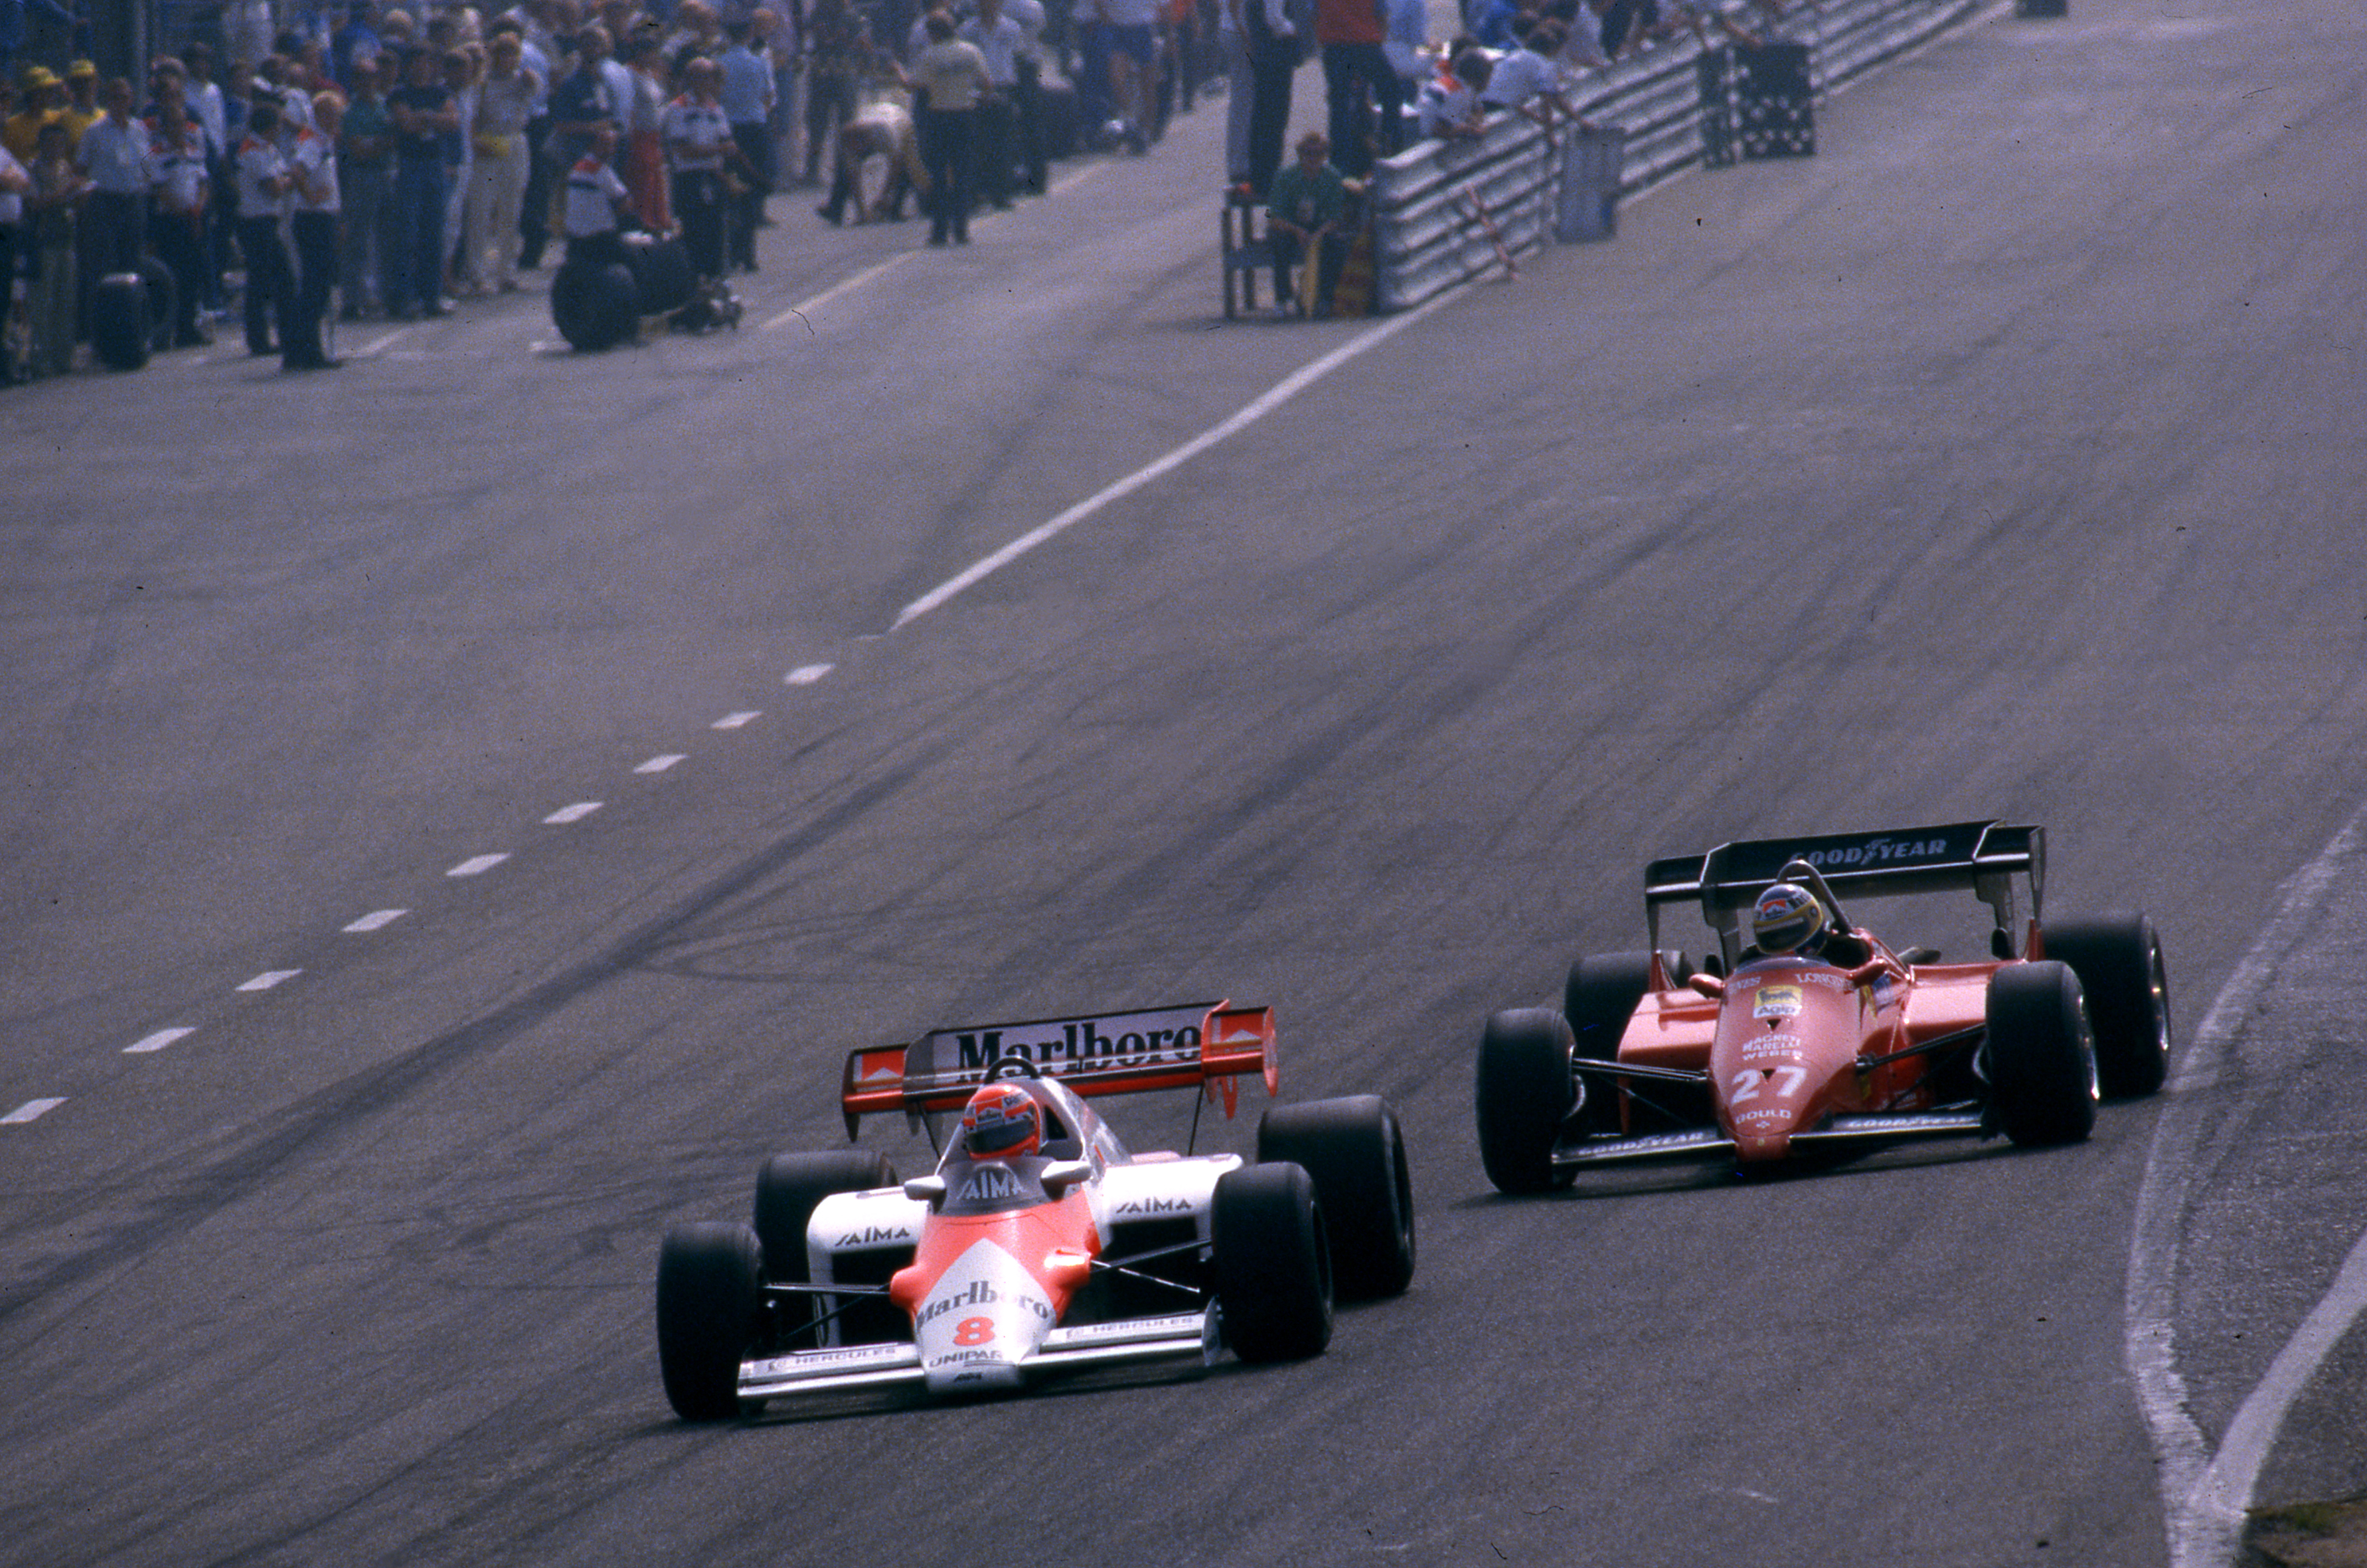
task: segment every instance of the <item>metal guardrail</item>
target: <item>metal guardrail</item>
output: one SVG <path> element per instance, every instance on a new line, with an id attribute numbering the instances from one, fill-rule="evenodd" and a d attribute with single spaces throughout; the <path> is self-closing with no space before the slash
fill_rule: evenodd
<path id="1" fill-rule="evenodd" d="M 1514 254 L 1541 242 L 1550 229 L 1558 164 L 1552 138 L 1523 116 L 1502 112 L 1474 140 L 1429 141 L 1376 164 L 1373 181 L 1376 310 L 1403 310 L 1502 264 L 1496 241 Z M 1704 157 L 1701 44 L 1682 39 L 1619 63 L 1570 97 L 1588 120 L 1622 127 L 1627 135 L 1620 187 L 1630 194 L 1658 183 Z M 1812 85 L 1818 96 L 1885 62 L 1960 20 L 1985 0 L 1830 0 L 1786 17 L 1785 38 L 1810 45 Z M 1475 210 L 1477 202 L 1498 231 L 1493 239 Z"/>

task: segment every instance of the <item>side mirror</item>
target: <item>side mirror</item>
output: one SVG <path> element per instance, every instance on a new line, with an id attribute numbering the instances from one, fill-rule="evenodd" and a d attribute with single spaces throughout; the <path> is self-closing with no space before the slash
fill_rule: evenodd
<path id="1" fill-rule="evenodd" d="M 1091 1179 L 1093 1174 L 1093 1168 L 1090 1160 L 1078 1159 L 1052 1163 L 1043 1169 L 1039 1178 L 1048 1194 L 1057 1197 L 1064 1194 L 1070 1189 Z"/>
<path id="2" fill-rule="evenodd" d="M 947 1193 L 946 1184 L 941 1177 L 931 1175 L 908 1179 L 902 1185 L 902 1190 L 908 1199 L 925 1202 L 934 1210 L 941 1206 Z"/>
<path id="3" fill-rule="evenodd" d="M 1685 982 L 1689 987 L 1705 998 L 1721 998 L 1725 993 L 1725 983 L 1722 978 L 1704 973 L 1697 972 Z"/>

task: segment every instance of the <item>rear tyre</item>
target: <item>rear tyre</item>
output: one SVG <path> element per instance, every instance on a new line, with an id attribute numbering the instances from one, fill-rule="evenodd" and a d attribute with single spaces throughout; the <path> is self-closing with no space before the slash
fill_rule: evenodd
<path id="1" fill-rule="evenodd" d="M 2038 961 L 2004 965 L 1993 975 L 1988 987 L 1986 1055 L 1997 1124 L 2017 1145 L 2038 1146 L 2082 1142 L 2092 1131 L 2098 1091 L 2092 1035 L 2078 976 L 2061 962 Z"/>
<path id="2" fill-rule="evenodd" d="M 1305 1168 L 1314 1184 L 1329 1240 L 1331 1269 L 1340 1299 L 1375 1299 L 1403 1292 L 1412 1277 L 1417 1256 L 1412 1196 L 1400 1125 L 1382 1098 L 1366 1095 L 1275 1108 L 1262 1117 L 1257 1134 L 1257 1163 L 1292 1163 Z"/>
<path id="3" fill-rule="evenodd" d="M 688 1421 L 716 1421 L 739 1414 L 738 1378 L 742 1359 L 753 1339 L 761 1297 L 759 1249 L 754 1234 L 744 1226 L 700 1223 L 669 1231 L 662 1245 L 656 1288 L 657 1333 L 662 1376 L 668 1401 L 678 1416 Z"/>
<path id="4" fill-rule="evenodd" d="M 851 1148 L 774 1156 L 759 1169 L 752 1221 L 759 1244 L 764 1280 L 770 1283 L 804 1284 L 813 1282 L 806 1235 L 813 1213 L 824 1199 L 842 1192 L 868 1190 L 896 1185 L 898 1179 L 892 1165 L 874 1150 Z M 772 1305 L 772 1326 L 782 1345 L 814 1327 L 826 1306 L 818 1297 L 796 1294 L 775 1297 Z M 867 1303 L 855 1312 L 868 1313 Z"/>
<path id="5" fill-rule="evenodd" d="M 898 1179 L 892 1164 L 872 1150 L 850 1148 L 776 1155 L 759 1169 L 752 1222 L 760 1244 L 764 1280 L 776 1283 L 806 1283 L 811 1280 L 806 1230 L 814 1211 L 825 1198 L 844 1192 L 870 1190 L 897 1185 Z"/>
<path id="6" fill-rule="evenodd" d="M 1333 1321 L 1333 1294 L 1329 1253 L 1314 1182 L 1306 1170 L 1293 1163 L 1244 1167 L 1224 1173 L 1216 1184 L 1211 1211 L 1211 1245 L 1215 1293 L 1227 1339 L 1242 1361 L 1256 1363 L 1308 1358 L 1327 1347 Z"/>
<path id="7" fill-rule="evenodd" d="M 1570 1027 L 1562 1016 L 1543 1008 L 1501 1010 L 1489 1018 L 1477 1057 L 1475 1104 L 1480 1156 L 1489 1179 L 1501 1191 L 1512 1194 L 1540 1193 L 1568 1184 L 1574 1173 L 1556 1173 L 1550 1156 L 1576 1099 L 1571 1066 L 1573 1049 Z"/>
<path id="8" fill-rule="evenodd" d="M 2079 979 L 2092 1021 L 2099 1079 L 2103 1096 L 2113 1099 L 2138 1098 L 2155 1093 L 2165 1080 L 2172 1047 L 2171 1016 L 2164 960 L 2157 931 L 2148 918 L 2138 912 L 2046 926 L 2042 934 L 2046 957 L 2065 963 Z"/>
<path id="9" fill-rule="evenodd" d="M 1563 1010 L 1573 1037 L 1575 1055 L 1581 1059 L 1615 1061 L 1619 1042 L 1637 1005 L 1651 987 L 1652 953 L 1648 951 L 1585 956 L 1573 965 L 1566 981 Z M 1580 1081 L 1584 1129 L 1591 1134 L 1606 1134 L 1620 1133 L 1619 1097 L 1613 1079 L 1603 1078 Z M 1693 969 L 1680 951 L 1664 953 L 1672 982 L 1682 985 Z"/>

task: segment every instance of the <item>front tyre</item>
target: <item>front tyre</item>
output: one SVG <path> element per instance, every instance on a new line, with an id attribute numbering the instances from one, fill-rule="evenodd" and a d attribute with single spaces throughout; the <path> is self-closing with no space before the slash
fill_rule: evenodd
<path id="1" fill-rule="evenodd" d="M 1242 1361 L 1255 1363 L 1303 1359 L 1320 1353 L 1328 1345 L 1333 1322 L 1333 1292 L 1329 1253 L 1314 1182 L 1304 1168 L 1291 1163 L 1238 1168 L 1220 1176 L 1214 1191 L 1211 1213 L 1211 1245 L 1215 1293 L 1227 1339 Z"/>
<path id="2" fill-rule="evenodd" d="M 2112 1099 L 2141 1098 L 2156 1092 L 2165 1080 L 2172 1048 L 2171 1017 L 2164 959 L 2157 931 L 2149 918 L 2140 913 L 2114 915 L 2093 920 L 2046 925 L 2042 933 L 2045 956 L 2065 963 L 2080 980 L 2092 1022 L 2101 1094 Z"/>
<path id="3" fill-rule="evenodd" d="M 1263 1116 L 1257 1132 L 1256 1163 L 1292 1163 L 1305 1168 L 1314 1184 L 1329 1239 L 1333 1278 L 1342 1299 L 1367 1299 L 1399 1294 L 1406 1289 L 1414 1271 L 1416 1245 L 1410 1181 L 1400 1125 L 1382 1098 L 1366 1095 L 1275 1108 Z"/>
<path id="4" fill-rule="evenodd" d="M 1489 1018 L 1478 1050 L 1476 1066 L 1475 1106 L 1480 1156 L 1489 1179 L 1500 1190 L 1512 1194 L 1541 1193 L 1568 1183 L 1573 1173 L 1557 1173 L 1550 1156 L 1575 1101 L 1571 1031 L 1563 1016 L 1545 1008 L 1501 1010 Z"/>
<path id="5" fill-rule="evenodd" d="M 698 1223 L 669 1231 L 662 1246 L 656 1286 L 657 1335 L 663 1382 L 671 1406 L 685 1421 L 713 1421 L 739 1413 L 738 1381 L 742 1359 L 754 1334 L 761 1296 L 761 1267 L 756 1235 L 745 1226 Z"/>
<path id="6" fill-rule="evenodd" d="M 1988 984 L 1986 1056 L 1995 1117 L 1999 1129 L 2017 1145 L 2039 1146 L 2083 1142 L 2092 1131 L 2099 1091 L 2093 1038 L 2078 979 L 2066 964 L 2046 960 L 2008 964 L 1995 972 Z"/>

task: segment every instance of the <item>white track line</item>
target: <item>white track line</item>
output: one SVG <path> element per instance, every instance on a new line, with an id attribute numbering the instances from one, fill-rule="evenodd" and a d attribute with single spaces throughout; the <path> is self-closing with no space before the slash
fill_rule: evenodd
<path id="1" fill-rule="evenodd" d="M 1112 503 L 1135 492 L 1263 419 L 1321 379 L 1460 296 L 1469 285 L 1459 285 L 1414 309 L 1388 318 L 1297 371 L 1229 418 L 1014 540 L 903 607 L 892 626 L 899 630 Z"/>
<path id="2" fill-rule="evenodd" d="M 265 971 L 240 984 L 234 989 L 243 993 L 269 991 L 303 973 L 300 969 Z"/>
<path id="3" fill-rule="evenodd" d="M 654 756 L 635 766 L 633 772 L 637 774 L 648 775 L 664 773 L 685 760 L 686 754 L 674 753 Z"/>
<path id="4" fill-rule="evenodd" d="M 381 930 L 410 912 L 403 908 L 388 908 L 375 911 L 354 920 L 340 929 L 346 933 L 368 933 Z"/>
<path id="5" fill-rule="evenodd" d="M 2287 884 L 2273 917 L 2222 989 L 2184 1054 L 2156 1128 L 2138 1201 L 2127 1280 L 2125 1359 L 2159 1460 L 2159 1477 L 2171 1568 L 2224 1568 L 2234 1562 L 2258 1476 L 2291 1405 L 2338 1341 L 2367 1307 L 2367 1237 L 2353 1247 L 2334 1282 L 2238 1408 L 2214 1454 L 2189 1410 L 2189 1393 L 2176 1365 L 2175 1294 L 2183 1223 L 2193 1179 L 2213 1166 L 2203 1115 L 2188 1112 L 2198 1095 L 2218 1086 L 2224 1060 L 2282 962 L 2304 938 L 2343 863 L 2358 852 L 2367 833 L 2367 811 L 2361 812 Z"/>
<path id="6" fill-rule="evenodd" d="M 834 669 L 834 665 L 830 663 L 816 663 L 799 667 L 789 671 L 784 676 L 784 683 L 795 686 L 809 685 L 818 682 Z"/>
<path id="7" fill-rule="evenodd" d="M 545 825 L 565 825 L 579 821 L 602 808 L 604 803 L 595 801 L 583 801 L 572 804 L 558 809 L 542 818 Z"/>
<path id="8" fill-rule="evenodd" d="M 66 1102 L 63 1097 L 30 1100 L 0 1118 L 0 1125 L 27 1124 Z"/>
<path id="9" fill-rule="evenodd" d="M 459 863 L 447 870 L 445 874 L 454 878 L 476 876 L 489 871 L 509 858 L 507 852 L 492 852 L 472 857 Z"/>
<path id="10" fill-rule="evenodd" d="M 734 730 L 744 727 L 762 716 L 761 710 L 743 710 L 729 714 L 713 722 L 709 728 L 716 730 Z"/>
<path id="11" fill-rule="evenodd" d="M 197 1032 L 193 1027 L 173 1027 L 155 1032 L 123 1048 L 122 1054 L 152 1054 L 164 1049 Z"/>

